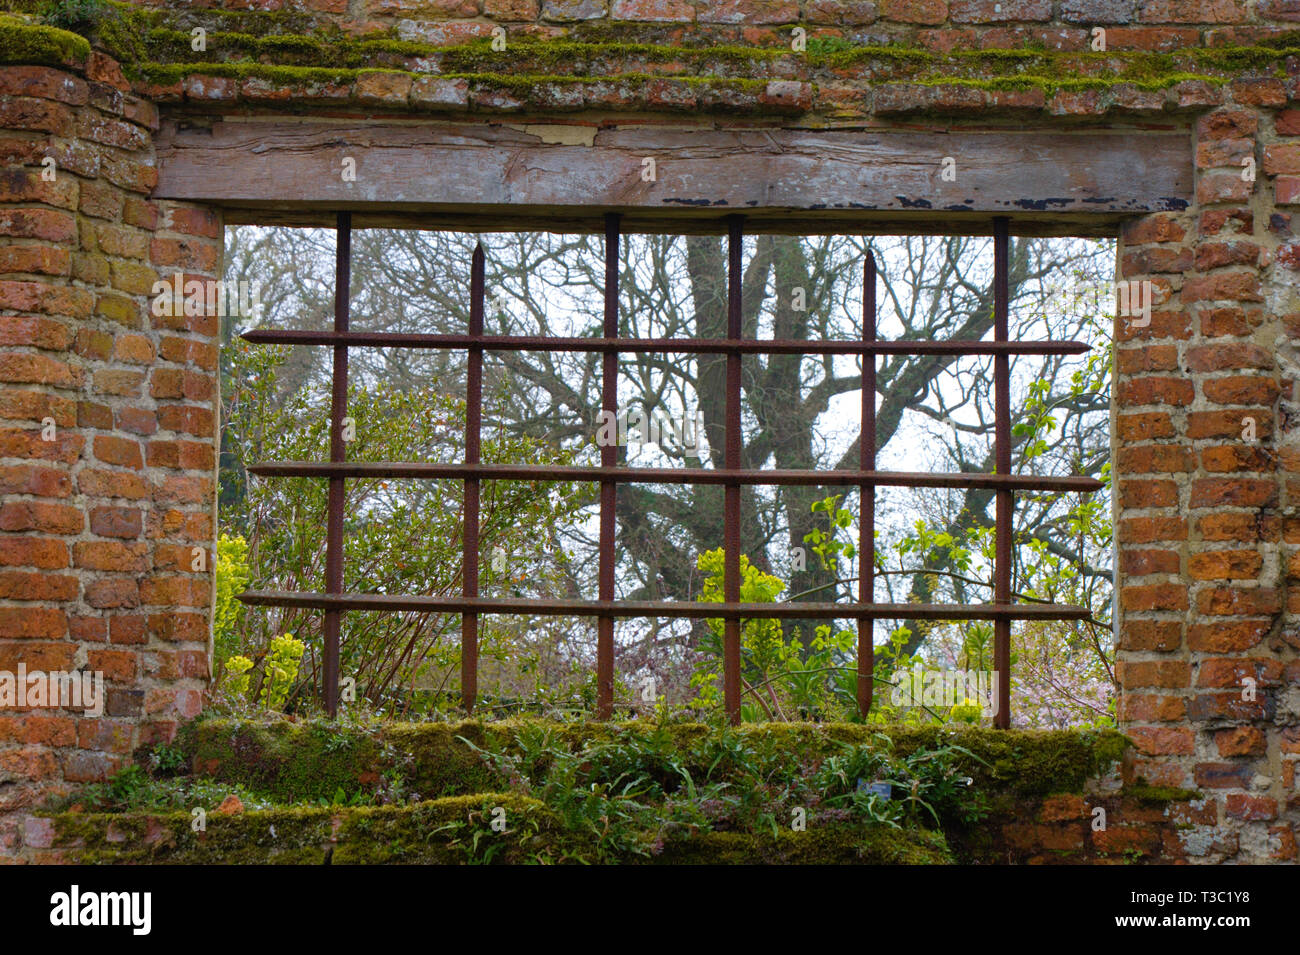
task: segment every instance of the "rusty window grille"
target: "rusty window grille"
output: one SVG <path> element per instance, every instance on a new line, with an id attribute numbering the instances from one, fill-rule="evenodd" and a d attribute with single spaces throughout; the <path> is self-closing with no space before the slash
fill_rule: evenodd
<path id="1" fill-rule="evenodd" d="M 1104 485 L 1087 476 L 1041 477 L 1011 474 L 1010 355 L 1080 355 L 1090 348 L 1079 341 L 1009 341 L 1008 294 L 1009 219 L 994 218 L 994 338 L 990 341 L 880 341 L 876 335 L 876 263 L 869 252 L 864 263 L 862 341 L 803 341 L 742 338 L 742 216 L 728 216 L 728 335 L 724 340 L 619 338 L 618 330 L 620 216 L 605 216 L 605 272 L 603 338 L 484 335 L 485 261 L 481 244 L 472 253 L 470 326 L 465 334 L 353 332 L 349 326 L 351 214 L 337 214 L 335 309 L 333 331 L 251 330 L 242 335 L 250 343 L 327 346 L 333 349 L 330 462 L 267 462 L 248 468 L 259 477 L 309 477 L 328 480 L 325 592 L 247 591 L 238 597 L 246 604 L 323 610 L 323 700 L 330 717 L 336 715 L 339 699 L 339 632 L 343 611 L 458 612 L 462 619 L 461 686 L 463 707 L 472 713 L 477 696 L 478 618 L 487 613 L 597 618 L 597 718 L 612 717 L 616 618 L 723 618 L 723 680 L 725 713 L 734 724 L 741 715 L 741 629 L 744 619 L 856 619 L 858 632 L 857 705 L 865 717 L 873 699 L 873 622 L 879 618 L 994 621 L 994 664 L 999 686 L 995 727 L 1010 726 L 1010 638 L 1012 621 L 1086 620 L 1089 610 L 1071 605 L 1011 602 L 1013 494 L 1018 491 L 1094 492 Z M 619 353 L 720 354 L 727 358 L 724 468 L 650 468 L 617 465 L 617 447 L 605 442 L 598 467 L 483 464 L 480 460 L 483 355 L 488 350 L 594 352 L 602 353 L 602 410 L 616 417 Z M 480 597 L 479 593 L 479 494 L 483 480 L 584 481 L 600 483 L 598 600 Z M 876 470 L 875 358 L 879 355 L 994 356 L 995 473 L 919 473 Z M 464 481 L 463 583 L 461 597 L 343 593 L 344 481 L 377 478 Z M 740 603 L 741 487 L 758 485 L 833 485 L 860 490 L 858 602 Z M 875 488 L 880 487 L 991 489 L 995 492 L 995 545 L 993 601 L 973 604 L 874 603 Z M 349 347 L 464 349 L 468 358 L 465 463 L 345 462 L 344 435 Z M 859 469 L 809 470 L 746 469 L 742 467 L 741 360 L 752 354 L 860 355 L 863 368 Z M 620 482 L 724 485 L 724 598 L 723 602 L 615 600 L 615 491 Z"/>

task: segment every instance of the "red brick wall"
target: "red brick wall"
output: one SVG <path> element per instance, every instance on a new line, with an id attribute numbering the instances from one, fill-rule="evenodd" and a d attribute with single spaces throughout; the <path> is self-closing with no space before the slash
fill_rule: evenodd
<path id="1" fill-rule="evenodd" d="M 115 63 L 93 54 L 84 72 L 37 67 L 0 67 L 0 547 L 0 669 L 102 671 L 108 700 L 98 719 L 74 710 L 0 710 L 0 854 L 15 848 L 22 834 L 22 809 L 67 786 L 103 779 L 139 745 L 172 735 L 178 722 L 197 714 L 207 677 L 214 505 L 214 419 L 217 351 L 213 318 L 156 318 L 149 307 L 154 281 L 177 271 L 213 277 L 220 259 L 221 218 L 210 210 L 149 201 L 156 178 L 152 145 L 157 109 L 132 95 Z M 192 573 L 195 546 L 205 550 L 207 572 Z M 53 182 L 43 178 L 46 156 L 56 159 Z"/>
<path id="2" fill-rule="evenodd" d="M 1157 291 L 1150 327 L 1118 332 L 1114 404 L 1117 535 L 1121 577 L 1119 643 L 1124 729 L 1143 751 L 1132 769 L 1154 784 L 1201 789 L 1212 796 L 1216 841 L 1197 840 L 1209 855 L 1248 861 L 1295 858 L 1295 828 L 1300 811 L 1295 772 L 1300 753 L 1296 612 L 1300 607 L 1297 504 L 1300 500 L 1300 448 L 1293 423 L 1296 404 L 1296 338 L 1300 333 L 1300 253 L 1291 222 L 1300 165 L 1300 111 L 1286 106 L 1295 97 L 1294 80 L 1234 83 L 1227 103 L 1201 117 L 1196 125 L 1197 207 L 1179 215 L 1156 215 L 1132 221 L 1123 230 L 1119 268 L 1123 278 L 1150 280 Z M 1243 159 L 1259 164 L 1256 182 L 1243 178 Z M 1253 700 L 1245 678 L 1256 681 Z"/>

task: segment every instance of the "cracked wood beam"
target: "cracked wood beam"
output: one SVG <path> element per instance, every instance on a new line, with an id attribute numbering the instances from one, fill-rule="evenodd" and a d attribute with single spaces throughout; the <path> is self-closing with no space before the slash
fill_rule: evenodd
<path id="1" fill-rule="evenodd" d="M 158 138 L 159 184 L 153 196 L 224 206 L 228 223 L 322 225 L 341 209 L 355 212 L 354 225 L 492 230 L 599 231 L 605 212 L 622 213 L 626 231 L 721 232 L 726 214 L 745 213 L 749 232 L 980 232 L 994 215 L 1008 215 L 1019 234 L 1113 235 L 1117 221 L 1132 215 L 1186 208 L 1193 196 L 1190 135 L 1186 130 L 936 129 L 815 129 L 639 125 L 607 128 L 569 124 L 301 121 L 226 118 L 191 126 L 168 120 Z M 356 181 L 343 181 L 343 158 L 356 162 Z M 955 178 L 941 176 L 944 157 L 955 159 Z M 654 181 L 644 180 L 645 159 L 654 159 Z"/>

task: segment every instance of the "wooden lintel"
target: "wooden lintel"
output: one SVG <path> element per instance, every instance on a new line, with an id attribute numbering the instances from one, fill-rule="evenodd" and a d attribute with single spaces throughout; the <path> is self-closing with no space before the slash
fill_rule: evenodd
<path id="1" fill-rule="evenodd" d="M 1018 234 L 1113 234 L 1115 223 L 1128 216 L 1187 208 L 1193 197 L 1192 150 L 1187 132 L 1124 130 L 819 130 L 779 128 L 575 127 L 493 123 L 407 123 L 220 119 L 204 126 L 166 123 L 158 136 L 159 183 L 154 197 L 207 202 L 226 208 L 226 222 L 324 226 L 338 210 L 353 210 L 355 227 L 412 227 L 491 231 L 598 231 L 604 212 L 622 212 L 627 231 L 724 232 L 726 216 L 744 213 L 750 232 L 982 232 L 994 216 L 1011 216 Z M 355 163 L 355 181 L 343 175 L 348 158 Z"/>

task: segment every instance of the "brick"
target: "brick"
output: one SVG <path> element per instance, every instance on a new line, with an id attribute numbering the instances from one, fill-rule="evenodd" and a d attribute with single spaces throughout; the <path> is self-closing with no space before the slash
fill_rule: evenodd
<path id="1" fill-rule="evenodd" d="M 26 420 L 41 423 L 44 429 L 46 417 L 52 418 L 57 427 L 71 428 L 77 426 L 76 405 L 69 399 L 45 392 L 23 389 L 0 388 L 0 417 L 16 420 Z"/>
<path id="2" fill-rule="evenodd" d="M 1280 80 L 1271 78 L 1238 78 L 1230 84 L 1233 100 L 1238 103 L 1245 105 L 1268 107 L 1280 107 L 1286 105 L 1288 97 L 1285 84 Z"/>
<path id="3" fill-rule="evenodd" d="M 79 534 L 83 530 L 85 521 L 82 511 L 78 508 L 60 504 L 36 501 L 12 501 L 0 506 L 0 530 L 11 532 L 33 532 L 46 534 L 67 535 Z"/>
<path id="4" fill-rule="evenodd" d="M 106 464 L 140 470 L 143 466 L 143 456 L 141 446 L 138 440 L 114 436 L 99 435 L 94 438 L 94 452 L 97 459 Z"/>
<path id="5" fill-rule="evenodd" d="M 540 11 L 539 0 L 484 0 L 484 15 L 498 21 L 516 21 L 531 22 L 537 19 Z M 633 15 L 638 9 L 654 8 L 654 3 L 648 3 L 643 7 L 638 8 L 638 4 L 624 4 L 629 8 L 624 13 L 612 12 L 613 19 L 625 20 L 656 19 L 652 17 L 640 17 Z M 615 12 L 619 6 L 616 0 Z"/>
<path id="6" fill-rule="evenodd" d="M 1118 522 L 1117 535 L 1120 542 L 1130 544 L 1142 544 L 1163 541 L 1182 541 L 1187 539 L 1187 523 L 1182 517 L 1141 517 L 1137 518 L 1123 518 Z"/>
<path id="7" fill-rule="evenodd" d="M 1273 144 L 1265 146 L 1263 154 L 1262 171 L 1270 175 L 1286 174 L 1291 175 L 1300 173 L 1300 144 Z"/>
<path id="8" fill-rule="evenodd" d="M 1277 801 L 1270 797 L 1256 796 L 1240 793 L 1229 793 L 1225 798 L 1225 814 L 1230 818 L 1254 821 L 1272 820 L 1277 818 Z"/>
<path id="9" fill-rule="evenodd" d="M 1177 574 L 1180 570 L 1181 558 L 1177 551 L 1153 549 L 1144 549 L 1140 550 L 1125 550 L 1121 552 L 1120 561 L 1124 574 L 1134 577 L 1156 574 Z"/>
<path id="10" fill-rule="evenodd" d="M 0 598 L 18 601 L 69 601 L 77 599 L 80 589 L 80 582 L 78 577 L 52 574 L 45 572 L 0 571 Z"/>
<path id="11" fill-rule="evenodd" d="M 1219 202 L 1228 202 L 1241 203 L 1249 201 L 1255 183 L 1243 179 L 1239 171 L 1216 170 L 1203 173 L 1200 177 L 1196 189 L 1197 201 L 1204 204 Z"/>
<path id="12" fill-rule="evenodd" d="M 1147 0 L 1138 5 L 1139 21 L 1146 23 L 1186 23 L 1197 24 L 1210 23 L 1215 24 L 1240 23 L 1247 19 L 1245 5 L 1237 0 Z"/>
<path id="13" fill-rule="evenodd" d="M 1263 561 L 1262 555 L 1258 551 L 1240 550 L 1232 551 L 1206 551 L 1194 554 L 1189 559 L 1189 573 L 1192 578 L 1202 580 L 1253 579 L 1258 577 Z"/>
<path id="14" fill-rule="evenodd" d="M 72 106 L 86 105 L 88 98 L 86 83 L 79 78 L 62 71 L 40 66 L 25 66 L 7 65 L 0 77 L 0 94 L 11 96 L 35 97 L 53 100 Z"/>
<path id="15" fill-rule="evenodd" d="M 1219 616 L 1256 616 L 1280 613 L 1281 603 L 1278 591 L 1271 589 L 1246 589 L 1222 587 L 1199 591 L 1196 601 L 1198 612 L 1208 615 Z"/>
<path id="16" fill-rule="evenodd" d="M 73 562 L 78 567 L 96 571 L 119 572 L 142 572 L 149 569 L 148 545 L 143 542 L 128 545 L 117 541 L 79 541 L 73 545 Z"/>
<path id="17" fill-rule="evenodd" d="M 1193 731 L 1188 728 L 1163 727 L 1129 727 L 1125 734 L 1133 740 L 1139 752 L 1149 755 L 1192 755 L 1195 751 L 1195 739 Z"/>
<path id="18" fill-rule="evenodd" d="M 1195 268 L 1202 271 L 1236 265 L 1255 266 L 1259 264 L 1261 248 L 1254 243 L 1246 241 L 1232 242 L 1204 242 L 1197 246 L 1195 257 Z"/>
<path id="19" fill-rule="evenodd" d="M 1233 513 L 1229 512 L 1208 514 L 1198 519 L 1197 529 L 1202 538 L 1207 541 L 1244 541 L 1248 542 L 1277 540 L 1277 521 L 1264 515 Z"/>
<path id="20" fill-rule="evenodd" d="M 123 498 L 134 500 L 146 499 L 151 493 L 148 483 L 138 474 L 97 470 L 87 468 L 77 474 L 77 482 L 79 490 L 90 497 L 105 498 Z"/>
<path id="21" fill-rule="evenodd" d="M 39 607 L 0 607 L 0 638 L 19 639 L 61 639 L 68 635 L 68 615 L 58 609 Z M 61 664 L 49 665 L 47 656 L 66 654 L 66 660 L 72 660 L 73 647 L 61 644 L 45 651 L 27 646 L 20 647 L 12 651 L 32 655 L 27 658 L 27 668 L 35 669 L 38 662 L 43 669 L 64 669 Z M 8 650 L 0 645 L 0 669 L 14 669 L 13 665 L 9 665 L 13 658 L 4 656 Z M 44 651 L 47 657 L 38 656 Z"/>
<path id="22" fill-rule="evenodd" d="M 1185 304 L 1203 301 L 1246 301 L 1255 302 L 1262 301 L 1258 274 L 1254 272 L 1217 272 L 1207 275 L 1194 275 L 1185 279 L 1181 293 L 1181 301 Z M 1212 348 L 1221 346 L 1207 346 Z"/>
<path id="23" fill-rule="evenodd" d="M 880 0 L 880 15 L 882 19 L 914 24 L 937 25 L 945 22 L 948 18 L 948 0 Z"/>
<path id="24" fill-rule="evenodd" d="M 1258 132 L 1258 115 L 1255 111 L 1232 108 L 1226 108 L 1207 113 L 1199 118 L 1196 125 L 1198 142 L 1225 140 L 1253 140 Z"/>
<path id="25" fill-rule="evenodd" d="M 0 566 L 28 566 L 47 569 L 61 569 L 69 567 L 69 556 L 67 546 L 63 541 L 28 536 L 19 538 L 9 537 L 0 537 Z"/>
<path id="26" fill-rule="evenodd" d="M 1186 719 L 1186 706 L 1182 697 L 1130 692 L 1126 687 L 1126 693 L 1120 698 L 1119 709 L 1120 719 L 1138 722 L 1177 722 Z"/>
<path id="27" fill-rule="evenodd" d="M 1162 474 L 1185 473 L 1191 471 L 1195 465 L 1195 455 L 1191 449 L 1182 445 L 1169 444 L 1167 445 L 1144 445 L 1120 447 L 1116 453 L 1117 470 L 1118 474 L 1138 474 L 1149 473 Z"/>
<path id="28" fill-rule="evenodd" d="M 1122 375 L 1132 375 L 1146 372 L 1175 370 L 1179 367 L 1177 345 L 1146 345 L 1139 348 L 1115 348 L 1116 370 Z"/>
<path id="29" fill-rule="evenodd" d="M 1249 236 L 1253 233 L 1253 215 L 1249 208 L 1211 208 L 1202 212 L 1198 219 L 1198 233 L 1204 237 L 1235 233 Z"/>
<path id="30" fill-rule="evenodd" d="M 556 22 L 572 22 L 603 18 L 608 14 L 608 0 L 542 0 L 541 11 L 541 19 Z M 757 21 L 747 21 L 745 14 L 741 13 L 738 19 L 721 19 L 712 22 L 759 22 Z"/>
<path id="31" fill-rule="evenodd" d="M 1116 434 L 1124 442 L 1134 442 L 1173 437 L 1176 431 L 1168 414 L 1163 412 L 1121 414 L 1117 416 Z"/>
<path id="32" fill-rule="evenodd" d="M 1125 620 L 1121 626 L 1120 642 L 1123 649 L 1133 651 L 1158 651 L 1163 652 L 1178 649 L 1182 643 L 1182 623 L 1175 621 Z"/>
<path id="33" fill-rule="evenodd" d="M 1133 612 L 1186 610 L 1189 605 L 1188 593 L 1186 585 L 1170 584 L 1154 584 L 1150 585 L 1128 586 L 1122 588 L 1120 597 L 1122 606 L 1125 610 Z"/>
<path id="34" fill-rule="evenodd" d="M 1258 409 L 1231 409 L 1218 411 L 1190 412 L 1187 417 L 1187 436 L 1192 440 L 1211 439 L 1222 439 L 1241 440 L 1247 437 L 1253 423 L 1256 439 L 1268 438 L 1272 433 L 1271 412 Z"/>
<path id="35" fill-rule="evenodd" d="M 88 582 L 85 587 L 85 602 L 96 609 L 136 608 L 141 605 L 140 586 L 136 580 L 123 578 L 104 578 Z"/>
<path id="36" fill-rule="evenodd" d="M 1185 378 L 1145 377 L 1118 382 L 1117 387 L 1117 399 L 1121 405 L 1130 406 L 1166 404 L 1180 406 L 1190 405 L 1194 398 L 1194 387 L 1191 381 Z"/>
<path id="37" fill-rule="evenodd" d="M 1221 378 L 1203 380 L 1201 384 L 1202 391 L 1207 399 L 1217 404 L 1238 405 L 1271 405 L 1277 398 L 1280 390 L 1276 379 L 1272 377 L 1240 375 Z"/>
<path id="38" fill-rule="evenodd" d="M 1257 507 L 1269 506 L 1276 501 L 1278 490 L 1276 484 L 1271 480 L 1239 478 L 1210 478 L 1195 481 L 1192 485 L 1189 506 L 1193 508 L 1226 506 Z"/>
<path id="39" fill-rule="evenodd" d="M 1266 740 L 1263 731 L 1256 727 L 1234 727 L 1216 731 L 1214 735 L 1214 741 L 1219 755 L 1227 757 L 1238 756 L 1261 755 L 1265 752 Z"/>
<path id="40" fill-rule="evenodd" d="M 1119 498 L 1121 507 L 1128 508 L 1171 507 L 1178 505 L 1178 486 L 1173 481 L 1145 480 L 1127 480 L 1119 482 Z"/>
<path id="41" fill-rule="evenodd" d="M 1175 215 L 1160 213 L 1126 221 L 1121 228 L 1123 242 L 1126 247 L 1155 242 L 1180 242 L 1186 237 L 1186 230 Z"/>
<path id="42" fill-rule="evenodd" d="M 0 466 L 0 493 L 9 494 L 30 494 L 50 498 L 61 498 L 70 496 L 72 492 L 72 481 L 70 476 L 62 471 L 31 465 L 17 465 L 15 466 Z"/>
<path id="43" fill-rule="evenodd" d="M 36 348 L 43 348 L 48 351 L 63 351 L 72 343 L 72 330 L 61 322 L 36 316 L 18 316 L 10 313 L 9 316 L 0 316 L 0 347 L 6 344 Z M 72 374 L 66 372 L 64 377 L 72 381 Z"/>
<path id="44" fill-rule="evenodd" d="M 111 506 L 96 506 L 89 511 L 91 533 L 104 537 L 124 539 L 135 539 L 140 536 L 142 529 L 142 512 L 135 508 Z"/>
<path id="45" fill-rule="evenodd" d="M 41 178 L 40 172 L 21 169 L 0 170 L 0 203 L 21 203 L 25 202 L 40 203 L 62 209 L 75 211 L 79 206 L 79 184 L 72 176 L 57 177 L 53 183 Z"/>
<path id="46" fill-rule="evenodd" d="M 11 280 L 2 280 L 0 284 L 0 309 L 9 309 L 20 312 L 81 318 L 89 317 L 93 307 L 94 296 L 89 290 L 64 286 L 49 285 L 45 283 Z"/>
<path id="47" fill-rule="evenodd" d="M 949 0 L 951 22 L 958 23 L 1030 22 L 1037 21 L 1042 22 L 1050 20 L 1052 16 L 1052 5 L 1050 0 Z"/>
<path id="48" fill-rule="evenodd" d="M 1235 445 L 1224 445 L 1204 448 L 1201 452 L 1202 467 L 1207 471 L 1224 473 L 1241 471 L 1256 472 L 1272 470 L 1272 458 L 1269 452 L 1257 446 Z"/>
<path id="49" fill-rule="evenodd" d="M 1263 620 L 1250 621 L 1218 622 L 1211 624 L 1198 624 L 1188 628 L 1187 641 L 1189 649 L 1200 652 L 1224 653 L 1245 651 L 1257 646 L 1271 629 L 1271 621 Z"/>
<path id="50" fill-rule="evenodd" d="M 877 4 L 871 0 L 809 0 L 805 8 L 805 21 L 811 24 L 837 26 L 859 26 L 868 25 L 876 21 L 878 14 Z M 690 9 L 690 4 L 675 2 L 669 5 L 674 10 L 679 6 Z M 613 9 L 613 16 L 618 19 L 619 0 L 616 0 Z M 662 0 L 655 0 L 648 5 L 655 6 Z M 644 4 L 648 0 L 638 0 Z"/>

